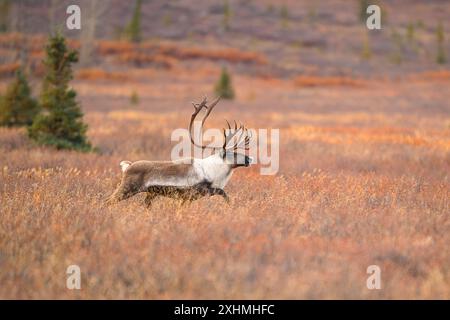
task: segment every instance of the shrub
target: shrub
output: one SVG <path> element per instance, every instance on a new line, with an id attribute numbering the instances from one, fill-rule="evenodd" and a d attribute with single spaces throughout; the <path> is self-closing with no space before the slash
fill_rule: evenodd
<path id="1" fill-rule="evenodd" d="M 232 15 L 231 8 L 228 1 L 226 0 L 225 0 L 223 6 L 223 18 L 222 23 L 224 30 L 228 30 L 230 26 L 230 22 L 231 16 Z"/>
<path id="2" fill-rule="evenodd" d="M 359 0 L 359 19 L 363 22 L 365 22 L 367 18 L 367 14 L 366 12 L 367 8 L 371 3 L 367 0 Z"/>
<path id="3" fill-rule="evenodd" d="M 125 30 L 125 33 L 128 39 L 129 40 L 135 42 L 140 42 L 141 40 L 141 7 L 142 1 L 140 0 L 136 0 L 133 16 L 131 20 Z"/>
<path id="4" fill-rule="evenodd" d="M 31 95 L 31 91 L 26 78 L 22 70 L 20 68 L 16 73 L 16 77 L 7 89 L 5 96 L 0 100 L 0 125 L 12 127 L 13 126 L 21 126 L 30 125 L 35 117 L 39 112 L 39 106 L 36 100 Z"/>
<path id="5" fill-rule="evenodd" d="M 49 38 L 49 42 L 46 48 L 46 56 L 44 63 L 46 69 L 46 73 L 43 84 L 40 100 L 44 113 L 36 116 L 32 124 L 28 129 L 28 135 L 39 144 L 53 146 L 59 149 L 73 149 L 83 151 L 90 151 L 92 148 L 86 137 L 87 125 L 83 123 L 82 118 L 83 114 L 76 99 L 76 92 L 68 86 L 69 82 L 73 77 L 72 64 L 78 61 L 78 55 L 76 50 L 68 50 L 64 36 L 57 34 Z"/>
<path id="6" fill-rule="evenodd" d="M 0 78 L 5 77 L 10 77 L 14 75 L 20 68 L 20 63 L 16 62 L 11 62 L 13 63 L 8 63 L 0 65 Z"/>
<path id="7" fill-rule="evenodd" d="M 369 35 L 366 31 L 364 34 L 361 55 L 362 58 L 367 60 L 371 58 L 372 54 L 371 46 L 370 45 Z"/>
<path id="8" fill-rule="evenodd" d="M 415 25 L 412 23 L 408 23 L 406 33 L 406 37 L 410 43 L 414 41 L 415 39 Z"/>
<path id="9" fill-rule="evenodd" d="M 287 28 L 288 26 L 289 16 L 289 12 L 286 6 L 284 4 L 280 9 L 280 16 L 281 24 L 283 28 Z"/>
<path id="10" fill-rule="evenodd" d="M 437 51 L 436 62 L 440 64 L 445 64 L 447 60 L 445 51 L 444 42 L 445 35 L 444 34 L 444 29 L 442 23 L 439 23 L 439 24 L 436 30 L 437 44 Z"/>
<path id="11" fill-rule="evenodd" d="M 121 81 L 125 81 L 129 79 L 129 75 L 124 72 L 111 72 L 107 71 L 97 68 L 86 68 L 78 71 L 76 75 L 76 78 L 86 80 L 94 80 L 92 81 L 100 80 Z"/>
<path id="12" fill-rule="evenodd" d="M 163 16 L 162 21 L 164 26 L 166 27 L 170 27 L 172 24 L 172 18 L 170 14 L 168 13 L 167 13 Z"/>
<path id="13" fill-rule="evenodd" d="M 135 91 L 133 91 L 130 96 L 130 103 L 133 105 L 138 105 L 139 103 L 139 96 L 137 92 Z"/>
<path id="14" fill-rule="evenodd" d="M 225 99 L 233 99 L 235 95 L 233 90 L 231 77 L 226 69 L 227 68 L 222 68 L 222 70 L 220 78 L 215 87 L 215 93 Z"/>
<path id="15" fill-rule="evenodd" d="M 360 87 L 365 85 L 364 81 L 361 80 L 343 76 L 334 76 L 329 77 L 329 76 L 324 77 L 312 76 L 299 76 L 294 79 L 294 84 L 301 87 L 314 87 L 337 86 Z"/>
<path id="16" fill-rule="evenodd" d="M 391 38 L 393 42 L 393 51 L 390 56 L 391 61 L 395 64 L 400 64 L 403 62 L 403 58 L 405 49 L 405 42 L 403 36 L 398 32 L 394 29 L 391 34 Z"/>
<path id="17" fill-rule="evenodd" d="M 10 0 L 0 0 L 0 32 L 5 32 L 9 29 L 11 2 Z"/>

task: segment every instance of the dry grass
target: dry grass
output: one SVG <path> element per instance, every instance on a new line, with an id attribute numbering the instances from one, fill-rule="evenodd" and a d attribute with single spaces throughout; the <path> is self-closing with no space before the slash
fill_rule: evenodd
<path id="1" fill-rule="evenodd" d="M 103 200 L 114 188 L 120 176 L 118 162 L 124 159 L 167 159 L 172 146 L 168 138 L 173 128 L 184 127 L 190 109 L 177 112 L 142 110 L 96 111 L 99 105 L 89 106 L 86 118 L 90 125 L 89 135 L 103 154 L 82 154 L 41 149 L 30 145 L 21 130 L 0 130 L 0 197 L 1 209 L 0 232 L 0 298 L 348 298 L 422 298 L 450 298 L 449 250 L 450 230 L 448 215 L 450 211 L 449 156 L 450 133 L 443 117 L 422 117 L 407 112 L 394 114 L 347 111 L 338 114 L 327 112 L 311 114 L 287 111 L 292 102 L 277 98 L 278 91 L 274 87 L 239 115 L 249 126 L 281 128 L 280 173 L 275 176 L 261 176 L 257 167 L 237 171 L 226 189 L 233 201 L 229 207 L 218 197 L 199 200 L 184 208 L 175 200 L 159 199 L 149 211 L 142 206 L 143 196 L 138 196 L 113 207 L 103 207 Z M 82 273 L 82 291 L 70 291 L 65 288 L 66 267 L 72 264 L 80 265 Z M 366 267 L 373 264 L 380 265 L 382 272 L 382 290 L 372 292 L 366 288 Z M 237 111 L 228 110 L 225 102 L 212 121 L 211 126 L 221 125 L 221 119 L 236 117 Z M 341 91 L 341 104 L 354 99 L 357 92 Z M 171 97 L 170 104 L 177 105 L 188 98 Z M 100 101 L 107 106 L 116 98 L 112 95 Z M 278 111 L 271 109 L 272 101 L 278 101 Z M 432 85 L 416 91 L 437 90 Z M 172 80 L 165 88 L 171 92 Z M 98 93 L 93 82 L 90 90 Z"/>
<path id="2" fill-rule="evenodd" d="M 328 86 L 342 86 L 359 87 L 364 86 L 364 81 L 347 77 L 329 77 L 307 76 L 299 76 L 294 79 L 294 84 L 300 87 L 305 87 Z"/>
<path id="3" fill-rule="evenodd" d="M 2 249 L 5 255 L 2 265 L 2 286 L 1 297 L 33 298 L 333 298 L 448 298 L 448 252 L 444 250 L 448 242 L 448 187 L 438 182 L 430 183 L 407 177 L 389 178 L 372 174 L 346 175 L 316 171 L 293 177 L 261 177 L 253 171 L 238 173 L 229 189 L 234 199 L 229 208 L 219 199 L 201 200 L 184 209 L 171 201 L 161 200 L 149 212 L 141 207 L 141 199 L 132 200 L 113 208 L 101 208 L 101 201 L 107 190 L 113 188 L 116 179 L 103 159 L 90 157 L 81 163 L 75 160 L 65 160 L 62 167 L 24 169 L 16 171 L 4 170 L 1 176 L 9 187 L 2 198 Z M 79 293 L 64 289 L 64 271 L 69 264 L 79 264 L 83 273 L 83 288 Z M 371 264 L 381 265 L 383 272 L 383 292 L 370 292 L 365 287 L 365 268 Z"/>
<path id="4" fill-rule="evenodd" d="M 450 71 L 448 70 L 440 70 L 436 71 L 432 71 L 424 72 L 418 75 L 413 76 L 412 79 L 419 80 L 423 80 L 427 81 L 432 80 L 439 81 L 443 81 L 447 82 L 450 81 Z"/>
<path id="5" fill-rule="evenodd" d="M 109 72 L 99 68 L 86 68 L 84 69 L 78 70 L 76 74 L 76 78 L 82 80 L 91 80 L 89 81 L 104 80 L 122 81 L 130 79 L 129 78 L 129 77 L 126 73 L 122 72 Z"/>
<path id="6" fill-rule="evenodd" d="M 18 49 L 22 49 L 25 45 L 27 49 L 32 53 L 43 52 L 48 39 L 48 36 L 41 34 L 27 34 L 15 32 L 10 33 L 4 33 L 0 34 L 0 48 Z M 70 47 L 78 49 L 80 48 L 80 44 L 78 40 L 70 38 L 68 38 L 67 43 Z"/>
<path id="7" fill-rule="evenodd" d="M 7 63 L 0 65 L 0 77 L 10 77 L 14 75 L 16 71 L 20 68 L 20 64 L 16 62 L 11 62 L 13 63 Z"/>
<path id="8" fill-rule="evenodd" d="M 177 64 L 177 60 L 173 58 L 162 55 L 156 54 L 149 54 L 141 52 L 127 52 L 119 55 L 118 56 L 117 60 L 121 62 L 126 63 L 132 64 L 136 66 L 140 66 L 148 64 L 158 67 L 169 69 L 173 68 Z"/>
<path id="9" fill-rule="evenodd" d="M 321 15 L 339 26 L 322 22 L 314 33 L 299 19 L 291 19 L 290 32 L 274 33 L 269 20 L 253 20 L 245 12 L 255 6 L 242 6 L 244 11 L 234 19 L 232 32 L 222 35 L 208 32 L 212 24 L 200 25 L 208 36 L 193 39 L 199 46 L 183 42 L 157 40 L 135 44 L 127 42 L 99 40 L 96 44 L 95 68 L 78 70 L 73 84 L 82 103 L 91 141 L 101 150 L 101 154 L 83 154 L 35 147 L 28 141 L 23 129 L 0 129 L 0 298 L 200 298 L 263 298 L 450 299 L 450 176 L 449 70 L 431 70 L 435 62 L 412 59 L 401 67 L 386 64 L 388 31 L 373 40 L 379 51 L 368 65 L 359 62 L 359 40 L 355 35 L 355 17 L 340 3 Z M 223 119 L 238 119 L 251 128 L 280 128 L 280 172 L 274 176 L 260 176 L 258 166 L 238 170 L 225 189 L 232 199 L 229 206 L 219 197 L 201 199 L 185 207 L 171 199 L 158 199 L 150 210 L 143 207 L 143 194 L 111 207 L 104 207 L 104 200 L 113 190 L 120 178 L 119 160 L 169 159 L 172 144 L 169 138 L 173 129 L 186 126 L 192 107 L 189 103 L 207 93 L 210 97 L 223 62 L 231 63 L 236 101 L 222 101 L 209 122 L 210 128 L 223 126 Z M 33 74 L 41 76 L 45 36 L 3 33 L 0 38 L 1 74 L 9 77 L 18 65 L 10 63 L 25 42 L 30 52 L 28 64 Z M 82 291 L 66 290 L 66 267 L 79 264 L 82 274 Z M 382 270 L 382 290 L 366 289 L 367 266 L 377 264 Z M 406 25 L 417 6 L 409 5 L 394 10 L 406 16 L 408 21 L 392 19 L 392 26 Z M 428 13 L 422 21 L 436 21 L 434 6 L 425 6 Z M 433 26 L 428 25 L 420 31 L 434 43 Z M 306 12 L 296 3 L 292 2 L 293 16 L 302 16 Z M 131 92 L 138 92 L 140 104 L 130 106 Z M 288 48 L 294 39 L 311 45 Z M 80 43 L 72 39 L 68 45 L 79 49 Z M 32 83 L 38 89 L 41 77 Z M 4 89 L 8 82 L 1 80 L 0 88 Z"/>
<path id="10" fill-rule="evenodd" d="M 237 49 L 232 47 L 212 46 L 199 47 L 168 41 L 149 41 L 141 43 L 136 43 L 120 40 L 97 40 L 94 45 L 98 57 L 90 62 L 97 67 L 80 70 L 77 76 L 82 80 L 108 79 L 115 80 L 122 80 L 121 72 L 107 72 L 96 66 L 111 62 L 120 62 L 119 66 L 113 63 L 113 68 L 121 67 L 120 63 L 129 67 L 149 67 L 157 69 L 172 69 L 182 64 L 197 60 L 204 62 L 227 62 L 235 64 L 241 63 L 256 66 L 268 64 L 267 58 L 261 53 Z M 42 63 L 47 38 L 42 35 L 31 35 L 19 33 L 5 33 L 0 35 L 0 78 L 11 77 L 20 65 L 17 61 L 9 62 L 17 58 L 19 50 L 25 45 L 28 55 L 26 65 L 34 76 L 42 77 L 44 73 L 44 67 Z M 67 45 L 74 49 L 80 49 L 80 40 L 68 38 Z"/>
<path id="11" fill-rule="evenodd" d="M 294 127 L 284 130 L 288 140 L 311 141 L 320 141 L 332 144 L 342 144 L 344 145 L 356 143 L 369 145 L 374 144 L 391 144 L 421 146 L 426 146 L 431 149 L 435 148 L 439 148 L 446 152 L 450 152 L 450 141 L 448 133 L 438 131 L 418 132 L 417 130 L 402 128 L 377 127 L 375 128 L 335 127 L 301 126 L 303 127 Z"/>
<path id="12" fill-rule="evenodd" d="M 136 44 L 125 41 L 118 41 L 104 40 L 98 42 L 97 50 L 100 55 L 117 55 L 121 61 L 129 61 L 126 57 L 138 55 L 147 56 L 149 60 L 151 56 L 170 58 L 178 60 L 192 59 L 221 60 L 233 63 L 245 63 L 266 64 L 267 60 L 262 54 L 248 51 L 244 51 L 234 48 L 206 48 L 186 46 L 170 42 L 145 42 L 140 44 Z"/>

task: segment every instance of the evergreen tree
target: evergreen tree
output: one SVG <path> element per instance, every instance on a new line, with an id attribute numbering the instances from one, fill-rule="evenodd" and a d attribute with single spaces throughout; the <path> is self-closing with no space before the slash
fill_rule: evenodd
<path id="1" fill-rule="evenodd" d="M 436 62 L 440 64 L 445 64 L 447 61 L 444 44 L 445 36 L 444 28 L 441 22 L 440 22 L 436 30 L 437 46 L 437 51 Z"/>
<path id="2" fill-rule="evenodd" d="M 289 17 L 289 13 L 288 9 L 285 5 L 281 5 L 283 6 L 280 9 L 280 14 L 281 24 L 284 29 L 286 29 L 288 26 Z"/>
<path id="3" fill-rule="evenodd" d="M 130 103 L 133 105 L 138 105 L 139 103 L 139 96 L 137 92 L 135 91 L 134 90 L 131 94 L 130 99 Z"/>
<path id="4" fill-rule="evenodd" d="M 366 0 L 359 0 L 359 18 L 362 22 L 366 22 L 368 16 L 366 11 L 369 5 L 371 4 L 370 1 Z"/>
<path id="5" fill-rule="evenodd" d="M 135 42 L 140 42 L 141 40 L 141 7 L 142 1 L 140 0 L 136 0 L 133 16 L 131 20 L 125 30 L 126 35 L 129 40 Z"/>
<path id="6" fill-rule="evenodd" d="M 34 118 L 39 112 L 39 106 L 36 100 L 31 95 L 31 91 L 26 78 L 22 70 L 20 69 L 16 72 L 16 76 L 13 82 L 8 87 L 5 95 L 0 102 L 0 125 L 7 126 L 23 126 L 31 124 Z"/>
<path id="7" fill-rule="evenodd" d="M 227 68 L 222 68 L 222 70 L 220 78 L 215 87 L 215 93 L 225 99 L 233 99 L 235 95 L 233 90 L 231 77 L 226 69 Z"/>
<path id="8" fill-rule="evenodd" d="M 230 24 L 230 19 L 232 14 L 230 5 L 228 1 L 229 0 L 225 0 L 223 6 L 223 18 L 222 23 L 224 30 L 229 30 Z"/>
<path id="9" fill-rule="evenodd" d="M 369 37 L 369 33 L 366 31 L 364 34 L 363 42 L 363 46 L 361 54 L 362 58 L 367 60 L 371 58 L 372 54 Z"/>
<path id="10" fill-rule="evenodd" d="M 78 55 L 76 50 L 68 50 L 64 37 L 59 33 L 49 38 L 49 42 L 46 48 L 46 56 L 44 63 L 46 69 L 46 73 L 43 84 L 40 100 L 44 113 L 37 116 L 34 120 L 32 125 L 28 128 L 28 135 L 39 144 L 53 146 L 59 149 L 74 149 L 82 151 L 87 151 L 91 150 L 91 146 L 86 137 L 87 125 L 83 123 L 82 119 L 83 115 L 79 105 L 76 100 L 76 92 L 69 87 L 69 82 L 73 77 L 72 64 L 78 61 Z"/>
<path id="11" fill-rule="evenodd" d="M 10 22 L 11 0 L 0 0 L 0 32 L 6 32 L 8 31 Z"/>

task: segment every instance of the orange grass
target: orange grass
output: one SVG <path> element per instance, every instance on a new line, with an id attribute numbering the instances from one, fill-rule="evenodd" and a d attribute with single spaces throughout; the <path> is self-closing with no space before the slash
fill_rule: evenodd
<path id="1" fill-rule="evenodd" d="M 450 240 L 449 210 L 448 155 L 444 150 L 424 144 L 416 147 L 397 137 L 409 134 L 410 129 L 401 127 L 362 129 L 340 127 L 338 118 L 335 126 L 319 127 L 312 125 L 299 133 L 294 125 L 299 118 L 273 114 L 269 126 L 281 128 L 281 172 L 275 176 L 259 176 L 258 167 L 237 170 L 226 189 L 233 201 L 229 207 L 218 197 L 201 199 L 184 208 L 175 200 L 158 199 L 149 211 L 142 206 L 143 196 L 138 196 L 111 207 L 103 207 L 103 200 L 114 188 L 120 177 L 118 162 L 124 159 L 167 159 L 172 145 L 168 138 L 172 129 L 186 126 L 186 111 L 165 113 L 123 110 L 108 112 L 88 112 L 86 118 L 90 125 L 89 136 L 102 151 L 102 155 L 62 152 L 32 147 L 20 129 L 0 129 L 0 197 L 1 209 L 0 232 L 0 268 L 0 298 L 227 298 L 366 298 L 370 299 L 413 298 L 450 298 L 449 252 L 446 248 Z M 82 275 L 82 289 L 71 291 L 65 288 L 66 267 L 72 264 L 80 265 Z M 366 287 L 366 267 L 374 263 L 382 268 L 382 290 L 369 291 Z M 328 140 L 330 135 L 357 137 L 352 144 L 335 145 Z M 244 114 L 249 127 L 265 119 L 265 113 Z M 217 119 L 229 118 L 230 114 L 219 110 L 210 125 L 220 125 Z M 376 141 L 379 135 L 393 136 L 395 143 Z M 421 136 L 426 140 L 438 133 L 429 128 Z M 299 140 L 294 133 L 306 138 L 313 132 L 315 139 Z"/>
<path id="2" fill-rule="evenodd" d="M 328 86 L 342 86 L 359 87 L 364 86 L 364 81 L 356 79 L 345 77 L 330 77 L 308 76 L 299 76 L 294 79 L 294 84 L 301 87 L 305 87 Z"/>
<path id="3" fill-rule="evenodd" d="M 301 127 L 291 128 L 285 131 L 285 133 L 289 139 L 304 141 L 308 140 L 321 141 L 328 143 L 346 144 L 353 143 L 365 143 L 370 144 L 374 143 L 411 145 L 416 146 L 424 146 L 441 148 L 445 151 L 450 151 L 450 131 L 446 133 L 444 132 L 435 133 L 427 132 L 418 132 L 411 130 L 382 127 L 383 128 L 363 128 L 341 127 L 317 127 L 309 126 L 307 127 Z"/>
<path id="4" fill-rule="evenodd" d="M 450 299 L 450 224 L 449 143 L 450 139 L 448 111 L 449 92 L 444 83 L 387 81 L 368 88 L 345 78 L 309 78 L 302 90 L 291 80 L 282 80 L 269 75 L 262 78 L 233 74 L 236 101 L 221 101 L 207 127 L 223 127 L 225 118 L 241 120 L 250 128 L 280 128 L 280 172 L 274 176 L 260 176 L 258 166 L 237 170 L 225 189 L 232 200 L 229 206 L 219 197 L 205 198 L 183 207 L 175 200 L 158 198 L 151 210 L 143 207 L 143 194 L 114 206 L 104 207 L 104 201 L 120 180 L 120 160 L 168 160 L 173 144 L 169 137 L 175 128 L 185 128 L 192 109 L 190 102 L 211 93 L 221 67 L 210 62 L 221 58 L 229 61 L 258 63 L 259 58 L 238 50 L 188 48 L 183 45 L 99 41 L 100 54 L 114 56 L 103 63 L 127 57 L 127 63 L 151 63 L 159 56 L 177 61 L 202 58 L 178 68 L 126 69 L 133 82 L 97 81 L 113 78 L 124 71 L 103 71 L 101 67 L 78 71 L 74 85 L 89 127 L 89 138 L 102 152 L 98 154 L 83 154 L 36 147 L 28 140 L 24 129 L 0 129 L 0 298 L 51 298 L 84 299 L 122 298 L 289 299 L 418 299 Z M 66 289 L 66 268 L 73 263 L 81 267 L 82 290 Z M 374 263 L 382 269 L 382 290 L 368 290 L 366 268 Z M 140 104 L 130 106 L 129 92 L 139 92 Z M 0 46 L 7 49 L 9 40 L 15 39 L 0 34 Z M 8 82 L 2 81 L 0 85 L 3 90 Z"/>
<path id="5" fill-rule="evenodd" d="M 190 47 L 168 42 L 146 42 L 139 44 L 135 44 L 125 41 L 119 41 L 103 40 L 98 42 L 97 50 L 100 55 L 118 55 L 120 60 L 125 61 L 132 59 L 127 57 L 140 54 L 144 57 L 149 57 L 153 55 L 180 60 L 193 59 L 223 60 L 235 63 L 241 62 L 245 63 L 266 64 L 267 60 L 262 54 L 253 52 L 245 51 L 233 48 L 210 48 Z M 141 57 L 140 60 L 146 60 Z"/>
<path id="6" fill-rule="evenodd" d="M 122 72 L 110 72 L 97 68 L 86 68 L 77 71 L 76 76 L 77 79 L 85 80 L 89 80 L 93 81 L 98 80 L 106 80 L 121 81 L 128 80 L 129 78 L 127 74 Z"/>
<path id="7" fill-rule="evenodd" d="M 411 76 L 412 79 L 417 80 L 427 81 L 431 80 L 438 81 L 449 81 L 450 79 L 450 71 L 448 70 L 438 70 L 436 71 L 431 71 L 425 72 Z"/>
<path id="8" fill-rule="evenodd" d="M 0 77 L 9 77 L 13 75 L 20 67 L 20 63 L 14 62 L 12 63 L 7 63 L 0 65 Z"/>
<path id="9" fill-rule="evenodd" d="M 169 69 L 174 67 L 178 61 L 176 59 L 162 55 L 156 54 L 148 54 L 140 52 L 126 52 L 128 53 L 123 53 L 118 56 L 118 61 L 127 63 L 131 63 L 137 66 L 140 66 L 146 64 L 151 64 L 155 66 Z"/>

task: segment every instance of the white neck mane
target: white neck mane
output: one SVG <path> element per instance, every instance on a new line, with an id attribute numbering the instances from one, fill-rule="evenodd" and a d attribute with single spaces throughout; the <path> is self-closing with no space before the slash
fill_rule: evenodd
<path id="1" fill-rule="evenodd" d="M 231 176 L 232 172 L 231 168 L 228 164 L 224 163 L 223 159 L 218 152 L 215 154 L 203 159 L 194 159 L 193 163 L 194 169 L 198 176 L 204 180 L 211 182 L 211 186 L 215 188 L 224 188 L 228 181 Z"/>

